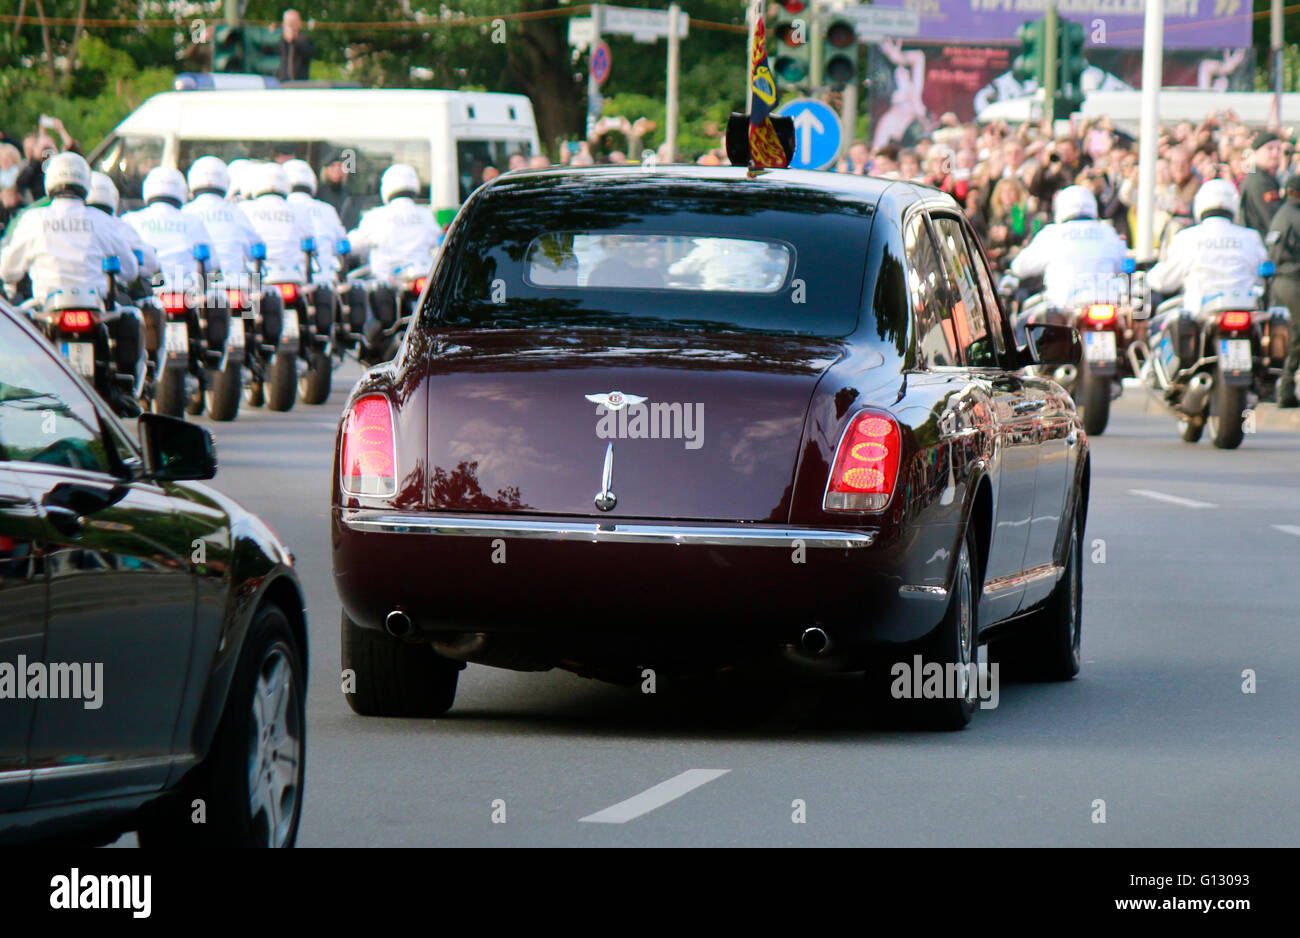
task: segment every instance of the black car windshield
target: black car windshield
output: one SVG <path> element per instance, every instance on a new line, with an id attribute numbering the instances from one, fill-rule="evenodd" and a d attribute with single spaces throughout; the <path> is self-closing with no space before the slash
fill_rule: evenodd
<path id="1" fill-rule="evenodd" d="M 476 200 L 455 240 L 456 264 L 440 319 L 449 325 L 476 328 L 582 327 L 675 328 L 717 331 L 753 331 L 829 337 L 847 336 L 858 325 L 872 205 L 830 190 L 749 182 L 743 179 L 715 180 L 583 176 L 558 174 L 498 182 Z"/>

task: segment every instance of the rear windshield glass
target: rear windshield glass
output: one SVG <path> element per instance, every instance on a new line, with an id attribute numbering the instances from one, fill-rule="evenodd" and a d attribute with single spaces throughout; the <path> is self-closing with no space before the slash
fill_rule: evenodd
<path id="1" fill-rule="evenodd" d="M 448 292 L 439 313 L 446 324 L 479 328 L 514 328 L 572 326 L 758 331 L 829 337 L 848 335 L 858 323 L 872 206 L 830 191 L 747 181 L 742 178 L 700 180 L 556 175 L 502 180 L 476 198 L 458 233 Z"/>

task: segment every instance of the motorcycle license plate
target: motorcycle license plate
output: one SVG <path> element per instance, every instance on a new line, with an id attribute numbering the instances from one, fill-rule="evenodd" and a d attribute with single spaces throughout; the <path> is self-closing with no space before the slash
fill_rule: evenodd
<path id="1" fill-rule="evenodd" d="M 188 326 L 184 323 L 168 322 L 164 328 L 164 340 L 166 352 L 170 354 L 186 354 L 189 348 L 188 335 Z"/>
<path id="2" fill-rule="evenodd" d="M 281 336 L 281 340 L 297 340 L 300 336 L 300 330 L 297 313 L 294 309 L 285 309 L 283 317 L 283 322 Z"/>
<path id="3" fill-rule="evenodd" d="M 92 342 L 62 342 L 61 347 L 61 355 L 72 367 L 78 374 L 84 377 L 93 377 L 94 371 L 94 347 Z"/>
<path id="4" fill-rule="evenodd" d="M 228 339 L 228 346 L 231 348 L 241 349 L 245 347 L 245 328 L 243 319 L 240 317 L 232 317 L 230 321 Z"/>
<path id="5" fill-rule="evenodd" d="M 1085 333 L 1085 345 L 1086 357 L 1088 361 L 1103 362 L 1112 362 L 1116 360 L 1117 356 L 1116 336 L 1113 332 L 1105 331 Z"/>
<path id="6" fill-rule="evenodd" d="M 1221 339 L 1219 353 L 1220 367 L 1227 372 L 1250 371 L 1252 366 L 1251 351 L 1251 344 L 1249 340 L 1237 339 Z"/>

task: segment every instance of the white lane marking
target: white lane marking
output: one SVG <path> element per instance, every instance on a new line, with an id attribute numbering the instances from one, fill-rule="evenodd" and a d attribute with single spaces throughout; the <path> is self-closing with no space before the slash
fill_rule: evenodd
<path id="1" fill-rule="evenodd" d="M 652 811 L 727 773 L 728 769 L 690 769 L 617 804 L 580 819 L 584 822 L 607 823 L 625 823 Z"/>
<path id="2" fill-rule="evenodd" d="M 1128 491 L 1132 494 L 1145 497 L 1160 501 L 1176 504 L 1191 508 L 1212 508 L 1219 507 L 1215 504 L 1181 497 L 1146 489 L 1134 489 Z"/>
<path id="3" fill-rule="evenodd" d="M 1294 525 L 1271 525 L 1274 529 L 1299 537 L 1300 537 L 1300 526 Z"/>

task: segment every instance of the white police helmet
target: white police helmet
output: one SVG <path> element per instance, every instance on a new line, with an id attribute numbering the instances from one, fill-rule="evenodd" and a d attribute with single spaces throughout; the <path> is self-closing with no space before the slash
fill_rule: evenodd
<path id="1" fill-rule="evenodd" d="M 256 197 L 271 193 L 287 196 L 290 191 L 289 179 L 284 169 L 279 163 L 267 162 L 258 165 L 249 175 L 249 185 L 244 188 L 251 196 Z"/>
<path id="2" fill-rule="evenodd" d="M 420 189 L 420 183 L 415 169 L 407 164 L 396 163 L 390 166 L 383 174 L 381 178 L 381 196 L 384 203 L 388 203 L 400 194 L 405 193 L 413 196 L 417 195 Z"/>
<path id="3" fill-rule="evenodd" d="M 205 190 L 214 190 L 224 195 L 230 186 L 230 174 L 225 163 L 218 157 L 208 155 L 199 158 L 191 165 L 187 174 L 187 180 L 190 191 L 196 193 Z"/>
<path id="4" fill-rule="evenodd" d="M 1205 182 L 1198 190 L 1193 201 L 1193 212 L 1196 222 L 1202 221 L 1205 213 L 1212 211 L 1221 211 L 1234 218 L 1240 203 L 1239 195 L 1235 187 L 1229 180 L 1215 179 Z"/>
<path id="5" fill-rule="evenodd" d="M 116 214 L 119 203 L 119 193 L 110 176 L 100 172 L 92 172 L 90 185 L 86 200 L 87 204 L 103 208 L 110 214 Z"/>
<path id="6" fill-rule="evenodd" d="M 43 172 L 44 186 L 47 194 L 72 194 L 83 199 L 89 191 L 91 183 L 91 172 L 88 164 L 84 158 L 77 153 L 67 152 L 53 155 L 46 161 Z"/>
<path id="7" fill-rule="evenodd" d="M 1053 202 L 1054 222 L 1059 223 L 1078 218 L 1096 219 L 1098 212 L 1096 198 L 1090 190 L 1078 185 L 1072 185 L 1061 189 L 1055 196 Z"/>
<path id="8" fill-rule="evenodd" d="M 158 199 L 169 199 L 175 201 L 179 207 L 188 199 L 188 188 L 185 178 L 179 170 L 171 167 L 159 166 L 149 171 L 144 180 L 142 188 L 142 196 L 147 205 Z"/>
<path id="9" fill-rule="evenodd" d="M 227 167 L 228 181 L 227 194 L 228 198 L 236 198 L 244 195 L 243 185 L 252 167 L 256 165 L 253 161 L 242 158 L 231 161 Z"/>
<path id="10" fill-rule="evenodd" d="M 314 195 L 316 191 L 317 182 L 315 173 L 306 161 L 295 158 L 284 163 L 282 167 L 288 178 L 293 191 L 304 190 Z"/>

